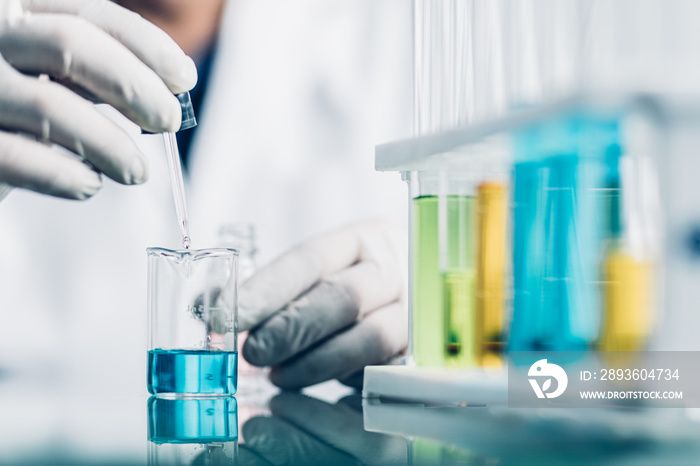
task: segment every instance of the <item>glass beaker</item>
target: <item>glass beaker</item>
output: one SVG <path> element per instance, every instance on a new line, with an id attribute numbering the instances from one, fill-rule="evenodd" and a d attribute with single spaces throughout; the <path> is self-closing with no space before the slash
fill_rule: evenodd
<path id="1" fill-rule="evenodd" d="M 232 249 L 172 250 L 149 247 L 148 252 L 148 389 L 151 394 L 162 396 L 230 396 L 237 391 L 237 272 L 238 252 Z"/>

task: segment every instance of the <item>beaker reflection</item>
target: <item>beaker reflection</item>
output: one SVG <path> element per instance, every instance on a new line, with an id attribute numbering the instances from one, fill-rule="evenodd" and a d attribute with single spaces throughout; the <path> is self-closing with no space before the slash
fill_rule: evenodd
<path id="1" fill-rule="evenodd" d="M 219 398 L 178 398 L 174 399 L 152 396 L 148 401 L 148 466 L 193 465 L 237 465 L 238 447 L 237 400 L 233 397 Z"/>

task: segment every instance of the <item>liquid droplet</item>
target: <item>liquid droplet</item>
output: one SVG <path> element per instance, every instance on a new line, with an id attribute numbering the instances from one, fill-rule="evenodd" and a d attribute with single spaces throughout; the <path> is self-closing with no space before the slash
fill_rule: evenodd
<path id="1" fill-rule="evenodd" d="M 189 249 L 191 244 L 191 240 L 189 236 L 183 236 L 182 241 L 182 245 L 184 249 Z"/>

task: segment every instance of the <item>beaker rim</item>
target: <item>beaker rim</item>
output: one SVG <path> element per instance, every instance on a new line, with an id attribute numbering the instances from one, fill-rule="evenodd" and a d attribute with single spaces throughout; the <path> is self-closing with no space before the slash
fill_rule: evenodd
<path id="1" fill-rule="evenodd" d="M 148 256 L 171 257 L 183 258 L 188 257 L 194 259 L 199 259 L 207 257 L 214 257 L 239 256 L 239 250 L 231 248 L 216 248 L 194 249 L 182 249 L 174 250 L 158 247 L 150 247 L 146 249 Z"/>

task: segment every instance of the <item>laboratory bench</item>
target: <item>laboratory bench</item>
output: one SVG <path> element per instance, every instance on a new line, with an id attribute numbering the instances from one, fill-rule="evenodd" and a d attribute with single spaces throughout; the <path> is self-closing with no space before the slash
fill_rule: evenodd
<path id="1" fill-rule="evenodd" d="M 159 465 L 178 464 L 205 465 L 228 464 L 244 465 L 363 464 L 385 465 L 613 464 L 698 464 L 700 460 L 700 410 L 674 409 L 509 409 L 506 404 L 476 405 L 392 400 L 378 397 L 363 398 L 361 394 L 331 381 L 300 392 L 280 392 L 260 376 L 241 376 L 237 397 L 181 400 L 149 398 L 144 386 L 123 384 L 117 389 L 105 383 L 99 387 L 74 380 L 58 380 L 48 383 L 40 378 L 7 374 L 0 376 L 0 465 Z"/>

